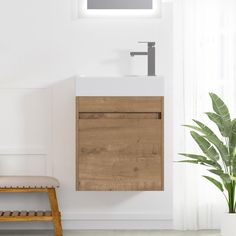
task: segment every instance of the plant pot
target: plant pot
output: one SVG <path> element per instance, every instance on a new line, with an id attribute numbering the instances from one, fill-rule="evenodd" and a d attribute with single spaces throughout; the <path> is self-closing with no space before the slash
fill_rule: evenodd
<path id="1" fill-rule="evenodd" d="M 221 236 L 231 236 L 236 235 L 236 213 L 231 213 L 233 214 L 227 213 L 222 217 L 221 230 Z"/>

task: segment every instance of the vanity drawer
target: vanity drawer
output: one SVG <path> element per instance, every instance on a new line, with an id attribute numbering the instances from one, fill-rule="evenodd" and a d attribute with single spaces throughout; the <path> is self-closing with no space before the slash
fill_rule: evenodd
<path id="1" fill-rule="evenodd" d="M 159 97 L 147 98 L 147 106 L 144 106 L 146 97 L 129 97 L 125 98 L 109 97 L 88 97 L 88 101 L 86 97 L 79 97 L 77 100 L 77 137 L 76 141 L 77 147 L 76 188 L 81 191 L 134 191 L 163 190 L 163 98 Z M 101 104 L 101 102 L 106 104 L 104 108 Z M 116 101 L 122 100 L 121 105 Z M 141 107 L 137 106 L 140 101 Z"/>

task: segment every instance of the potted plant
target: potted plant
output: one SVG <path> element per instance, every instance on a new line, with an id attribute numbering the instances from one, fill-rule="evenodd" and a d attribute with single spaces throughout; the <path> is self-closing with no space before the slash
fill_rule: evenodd
<path id="1" fill-rule="evenodd" d="M 196 154 L 179 153 L 183 156 L 188 158 L 179 162 L 186 162 L 184 163 L 199 164 L 205 166 L 211 175 L 211 176 L 206 175 L 202 176 L 216 186 L 225 197 L 228 207 L 228 212 L 222 220 L 221 231 L 222 236 L 231 236 L 236 235 L 236 201 L 235 197 L 236 185 L 236 119 L 231 119 L 229 111 L 224 102 L 215 93 L 210 93 L 210 95 L 214 112 L 207 112 L 205 113 L 212 122 L 216 125 L 219 130 L 219 135 L 215 134 L 211 129 L 200 121 L 194 120 L 195 125 L 184 125 L 191 129 L 190 133 L 195 142 L 198 144 L 203 154 L 200 155 Z"/>

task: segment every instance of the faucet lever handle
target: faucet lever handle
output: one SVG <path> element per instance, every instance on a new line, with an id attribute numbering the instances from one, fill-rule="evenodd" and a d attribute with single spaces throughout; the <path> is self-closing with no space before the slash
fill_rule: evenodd
<path id="1" fill-rule="evenodd" d="M 139 41 L 138 43 L 147 43 L 149 47 L 150 46 L 155 46 L 156 43 L 155 42 L 151 42 L 145 41 L 147 42 L 143 41 Z"/>

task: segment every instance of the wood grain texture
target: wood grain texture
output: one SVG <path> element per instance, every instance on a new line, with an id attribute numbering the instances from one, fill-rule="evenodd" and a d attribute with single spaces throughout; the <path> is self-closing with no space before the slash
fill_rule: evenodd
<path id="1" fill-rule="evenodd" d="M 77 97 L 77 111 L 82 112 L 162 112 L 162 105 L 163 97 Z"/>
<path id="2" fill-rule="evenodd" d="M 22 222 L 43 221 L 53 221 L 54 225 L 54 235 L 57 236 L 62 236 L 61 217 L 58 207 L 55 188 L 0 188 L 0 192 L 4 193 L 5 192 L 13 193 L 20 192 L 24 192 L 28 193 L 35 192 L 47 192 L 48 194 L 49 199 L 51 208 L 51 211 L 0 211 L 0 222 Z"/>
<path id="3" fill-rule="evenodd" d="M 48 190 L 48 195 L 50 203 L 52 214 L 54 227 L 54 231 L 56 236 L 62 236 L 62 230 L 61 219 L 61 215 L 59 211 L 57 199 L 55 190 L 56 189 L 52 188 Z"/>
<path id="4" fill-rule="evenodd" d="M 76 186 L 77 190 L 86 191 L 94 190 L 99 191 L 144 191 L 163 190 L 163 97 L 124 97 L 77 97 L 77 120 L 76 124 L 77 130 L 77 139 L 76 144 L 77 148 L 76 169 Z M 141 105 L 139 108 L 137 102 L 137 100 Z M 83 112 L 80 111 L 81 106 Z M 106 104 L 104 109 L 104 103 Z"/>
<path id="5" fill-rule="evenodd" d="M 46 212 L 42 212 L 32 211 L 29 212 L 25 211 L 7 211 L 5 212 L 1 212 L 0 217 L 0 222 L 23 222 L 40 221 L 52 221 L 53 219 L 51 212 L 49 213 L 51 214 L 46 215 Z"/>

